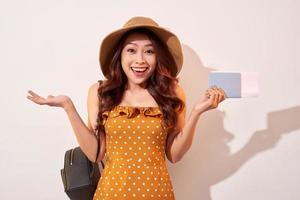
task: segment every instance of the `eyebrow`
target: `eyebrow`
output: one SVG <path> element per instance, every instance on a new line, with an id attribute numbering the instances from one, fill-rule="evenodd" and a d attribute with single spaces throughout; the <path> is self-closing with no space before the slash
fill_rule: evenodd
<path id="1" fill-rule="evenodd" d="M 149 43 L 145 45 L 143 46 L 153 46 L 153 44 L 151 43 Z M 130 42 L 125 45 L 131 44 L 136 45 L 138 44 L 131 42 Z"/>

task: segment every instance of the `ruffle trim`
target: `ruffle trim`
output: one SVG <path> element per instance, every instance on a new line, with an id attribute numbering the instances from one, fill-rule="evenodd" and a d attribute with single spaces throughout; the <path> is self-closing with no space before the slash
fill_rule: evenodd
<path id="1" fill-rule="evenodd" d="M 104 124 L 108 117 L 111 118 L 113 118 L 124 115 L 128 117 L 126 118 L 132 118 L 138 115 L 138 114 L 142 114 L 145 116 L 157 117 L 161 117 L 163 114 L 159 107 L 142 107 L 126 106 L 122 106 L 118 105 L 120 106 L 116 106 L 110 111 L 106 111 L 102 113 L 103 123 Z"/>

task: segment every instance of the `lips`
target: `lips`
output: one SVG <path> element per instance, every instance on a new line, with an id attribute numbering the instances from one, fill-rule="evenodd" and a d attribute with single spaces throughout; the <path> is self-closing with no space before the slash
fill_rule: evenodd
<path id="1" fill-rule="evenodd" d="M 131 67 L 132 70 L 137 73 L 142 73 L 147 71 L 148 67 Z"/>
<path id="2" fill-rule="evenodd" d="M 149 69 L 149 67 L 130 67 L 133 73 L 136 77 L 141 77 L 145 76 L 147 72 Z"/>

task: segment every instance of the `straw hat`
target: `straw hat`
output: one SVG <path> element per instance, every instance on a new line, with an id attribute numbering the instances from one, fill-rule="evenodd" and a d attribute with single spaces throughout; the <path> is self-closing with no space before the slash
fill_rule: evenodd
<path id="1" fill-rule="evenodd" d="M 161 41 L 165 43 L 174 59 L 176 66 L 171 66 L 174 67 L 172 71 L 173 76 L 177 76 L 180 71 L 182 67 L 183 61 L 183 56 L 181 44 L 179 40 L 175 34 L 158 25 L 155 21 L 150 18 L 137 16 L 132 18 L 124 24 L 122 28 L 114 31 L 106 36 L 103 40 L 100 47 L 100 52 L 99 59 L 102 72 L 106 78 L 109 73 L 108 67 L 108 63 L 112 57 L 112 51 L 116 46 L 123 35 L 130 30 L 138 28 L 145 28 L 153 32 Z"/>

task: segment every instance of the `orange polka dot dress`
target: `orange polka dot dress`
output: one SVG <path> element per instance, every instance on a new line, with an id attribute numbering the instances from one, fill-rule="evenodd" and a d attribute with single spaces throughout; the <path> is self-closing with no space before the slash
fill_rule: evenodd
<path id="1" fill-rule="evenodd" d="M 168 172 L 165 161 L 165 154 L 166 132 L 162 124 L 162 112 L 159 107 L 144 107 L 120 106 L 115 107 L 110 111 L 102 113 L 106 134 L 106 164 L 95 192 L 93 200 L 130 200 L 134 199 L 149 200 L 157 199 L 170 200 L 174 200 L 173 187 Z"/>

